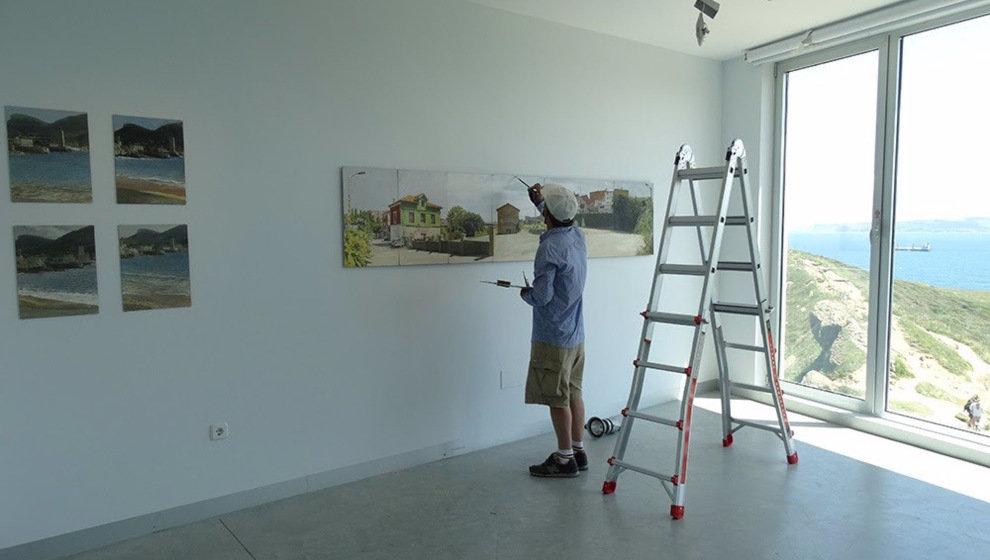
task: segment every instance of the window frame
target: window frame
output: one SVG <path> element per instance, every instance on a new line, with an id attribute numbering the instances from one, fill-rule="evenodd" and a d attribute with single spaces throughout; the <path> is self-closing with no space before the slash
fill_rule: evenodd
<path id="1" fill-rule="evenodd" d="M 788 383 L 787 407 L 794 411 L 980 464 L 990 466 L 990 446 L 985 437 L 887 412 L 887 394 L 893 270 L 893 215 L 896 186 L 898 123 L 900 104 L 902 41 L 905 37 L 972 19 L 990 15 L 990 7 L 983 6 L 904 27 L 849 43 L 782 60 L 773 64 L 773 128 L 770 248 L 772 252 L 770 296 L 779 311 L 786 297 L 785 263 L 782 257 L 786 249 L 783 224 L 784 180 L 784 145 L 786 101 L 786 74 L 792 71 L 878 49 L 877 116 L 875 141 L 874 223 L 871 232 L 871 260 L 867 393 L 861 406 L 849 406 L 852 399 Z M 775 321 L 779 340 L 784 341 L 784 314 L 777 312 Z M 829 172 L 838 172 L 837 162 L 830 162 Z M 747 396 L 764 401 L 762 396 L 755 394 Z"/>

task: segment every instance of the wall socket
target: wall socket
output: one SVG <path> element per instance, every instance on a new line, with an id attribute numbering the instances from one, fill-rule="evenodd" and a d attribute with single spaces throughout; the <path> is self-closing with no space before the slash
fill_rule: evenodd
<path id="1" fill-rule="evenodd" d="M 227 439 L 229 432 L 229 428 L 227 422 L 223 422 L 221 423 L 211 424 L 209 430 L 209 436 L 210 440 L 218 440 Z"/>

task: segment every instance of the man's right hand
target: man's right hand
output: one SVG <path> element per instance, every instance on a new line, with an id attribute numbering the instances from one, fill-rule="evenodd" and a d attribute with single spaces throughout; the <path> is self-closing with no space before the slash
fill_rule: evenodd
<path id="1" fill-rule="evenodd" d="M 541 192 L 542 187 L 540 183 L 536 183 L 527 189 L 527 191 L 530 199 L 533 204 L 538 206 L 543 199 Z"/>

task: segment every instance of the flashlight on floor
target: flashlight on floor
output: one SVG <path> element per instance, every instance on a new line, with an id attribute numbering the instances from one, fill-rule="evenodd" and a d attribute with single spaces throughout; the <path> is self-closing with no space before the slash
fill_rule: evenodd
<path id="1" fill-rule="evenodd" d="M 585 426 L 588 431 L 593 437 L 598 438 L 604 435 L 611 434 L 617 432 L 621 429 L 621 416 L 618 415 L 610 418 L 591 417 Z"/>

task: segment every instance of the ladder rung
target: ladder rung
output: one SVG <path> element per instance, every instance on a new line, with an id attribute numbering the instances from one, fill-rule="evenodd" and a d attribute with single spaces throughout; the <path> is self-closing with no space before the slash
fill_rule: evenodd
<path id="1" fill-rule="evenodd" d="M 718 167 L 696 168 L 688 168 L 677 170 L 677 175 L 679 179 L 696 180 L 707 180 L 724 178 L 726 174 L 726 169 L 723 165 Z M 739 176 L 739 167 L 736 166 L 734 176 Z"/>
<path id="2" fill-rule="evenodd" d="M 710 227 L 715 225 L 718 221 L 717 217 L 713 215 L 700 215 L 696 216 L 671 216 L 668 220 L 669 226 L 706 226 Z M 744 216 L 727 216 L 725 219 L 725 224 L 734 226 L 747 224 L 749 220 Z"/>
<path id="3" fill-rule="evenodd" d="M 734 304 L 724 303 L 713 303 L 711 305 L 711 310 L 715 312 L 758 316 L 760 313 L 760 307 L 755 305 Z"/>
<path id="4" fill-rule="evenodd" d="M 681 428 L 682 422 L 679 420 L 672 420 L 635 411 L 626 411 L 626 416 L 637 418 L 677 428 Z"/>
<path id="5" fill-rule="evenodd" d="M 723 345 L 726 349 L 727 348 L 757 352 L 763 353 L 767 351 L 764 347 L 760 346 L 744 344 L 728 342 L 724 342 Z"/>
<path id="6" fill-rule="evenodd" d="M 713 215 L 700 215 L 698 216 L 673 216 L 668 219 L 668 224 L 672 226 L 714 226 L 717 222 L 717 217 Z"/>
<path id="7" fill-rule="evenodd" d="M 614 458 L 609 460 L 610 464 L 621 468 L 630 470 L 659 479 L 663 481 L 673 481 L 674 476 L 670 474 L 665 474 L 655 471 L 636 466 Z"/>
<path id="8" fill-rule="evenodd" d="M 700 324 L 704 321 L 700 316 L 694 315 L 670 313 L 650 311 L 645 311 L 640 314 L 647 320 L 663 323 L 691 326 L 695 326 Z"/>
<path id="9" fill-rule="evenodd" d="M 683 374 L 690 375 L 691 371 L 691 367 L 669 365 L 650 362 L 646 361 L 634 360 L 634 366 Z"/>
<path id="10" fill-rule="evenodd" d="M 719 270 L 736 271 L 754 271 L 754 263 L 747 261 L 719 261 L 717 265 Z"/>
<path id="11" fill-rule="evenodd" d="M 708 265 L 694 265 L 672 264 L 661 264 L 659 267 L 659 271 L 665 274 L 684 275 L 703 276 L 707 274 L 709 270 Z"/>
<path id="12" fill-rule="evenodd" d="M 749 384 L 736 382 L 731 382 L 733 388 L 739 388 L 756 392 L 771 393 L 773 392 L 773 389 L 763 386 Z"/>
<path id="13" fill-rule="evenodd" d="M 784 431 L 778 426 L 771 425 L 760 423 L 742 420 L 731 419 L 731 423 L 732 422 L 740 426 L 745 426 L 764 430 L 772 432 L 780 436 Z"/>

